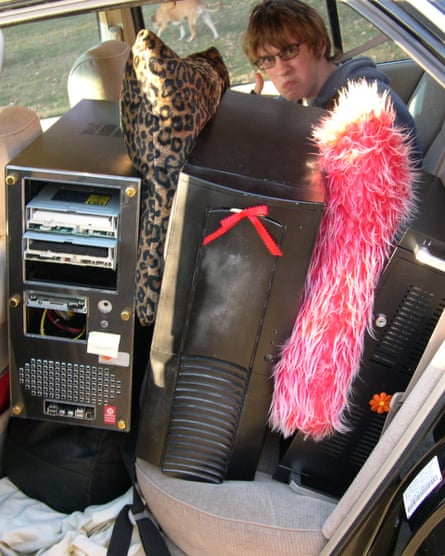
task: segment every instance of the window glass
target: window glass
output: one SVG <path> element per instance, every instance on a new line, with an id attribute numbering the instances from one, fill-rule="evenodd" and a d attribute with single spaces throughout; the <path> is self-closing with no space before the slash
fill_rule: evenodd
<path id="1" fill-rule="evenodd" d="M 187 20 L 182 26 L 185 36 L 181 38 L 181 26 L 170 23 L 161 34 L 162 40 L 180 56 L 186 56 L 192 53 L 201 51 L 214 45 L 220 52 L 229 70 L 232 85 L 237 85 L 254 81 L 254 72 L 243 50 L 243 38 L 248 22 L 251 10 L 261 0 L 230 0 L 222 2 L 217 0 L 206 0 L 205 4 L 209 10 L 209 15 L 218 33 L 218 38 L 214 37 L 212 31 L 206 24 L 202 16 L 198 18 L 196 25 L 196 36 L 195 40 L 190 40 L 190 32 Z M 155 22 L 157 13 L 160 8 L 159 5 L 143 6 L 143 13 L 145 26 L 157 33 L 158 27 Z M 325 0 L 307 0 L 311 4 L 321 12 L 328 26 L 325 4 Z"/>
<path id="2" fill-rule="evenodd" d="M 236 84 L 251 81 L 253 77 L 252 69 L 244 53 L 242 45 L 243 38 L 252 6 L 257 4 L 259 0 L 247 0 L 242 2 L 235 0 L 220 2 L 216 0 L 206 0 L 205 4 L 209 10 L 208 14 L 218 33 L 218 38 L 214 37 L 212 31 L 206 24 L 202 16 L 198 18 L 196 25 L 196 38 L 190 41 L 190 32 L 187 20 L 183 26 L 185 36 L 180 40 L 181 26 L 170 23 L 161 34 L 162 40 L 179 55 L 183 57 L 195 52 L 200 52 L 212 46 L 216 47 L 221 54 L 229 71 L 232 84 Z M 143 11 L 145 26 L 155 32 L 158 28 L 154 20 L 159 9 L 164 9 L 169 7 L 151 6 L 144 6 Z"/>
<path id="3" fill-rule="evenodd" d="M 87 49 L 99 42 L 97 19 L 95 12 L 80 15 L 58 18 L 3 28 L 5 44 L 5 56 L 0 81 L 0 106 L 15 103 L 33 108 L 42 119 L 60 115 L 68 109 L 69 105 L 66 85 L 69 71 L 76 58 Z M 230 72 L 232 85 L 253 82 L 254 73 L 243 51 L 242 42 L 251 9 L 260 0 L 227 0 L 223 2 L 216 0 L 206 0 L 211 20 L 218 33 L 216 39 L 201 13 L 196 24 L 196 38 L 190 41 L 190 30 L 186 19 L 183 26 L 184 37 L 180 39 L 181 27 L 170 23 L 162 33 L 162 39 L 181 56 L 204 50 L 212 45 L 218 48 Z M 379 32 L 352 9 L 340 2 L 338 6 L 342 37 L 345 51 L 355 48 Z M 377 61 L 396 59 L 405 57 L 391 40 L 367 53 Z M 157 27 L 153 20 L 161 5 L 143 5 L 144 26 L 156 31 Z M 307 0 L 310 4 L 320 11 L 329 27 L 325 0 Z"/>
<path id="4" fill-rule="evenodd" d="M 196 38 L 190 41 L 190 32 L 187 20 L 182 24 L 183 32 L 180 25 L 170 23 L 161 34 L 161 39 L 179 55 L 184 56 L 214 46 L 220 51 L 230 72 L 232 85 L 250 82 L 254 80 L 254 73 L 243 51 L 242 44 L 244 34 L 252 7 L 257 4 L 259 0 L 248 0 L 241 2 L 237 0 L 227 1 L 223 3 L 216 0 L 206 0 L 206 5 L 209 9 L 209 15 L 219 34 L 219 38 L 214 38 L 212 32 L 205 23 L 202 16 L 198 20 L 196 26 Z M 338 3 L 338 10 L 342 36 L 345 52 L 359 46 L 379 33 L 369 22 L 349 7 L 342 3 Z M 387 42 L 367 52 L 376 62 L 398 59 L 406 57 L 400 49 L 391 41 Z M 156 5 L 143 7 L 144 22 L 146 27 L 156 32 L 158 28 L 155 22 L 158 9 L 167 9 Z M 321 13 L 329 30 L 329 22 L 325 0 L 306 0 Z"/>
<path id="5" fill-rule="evenodd" d="M 86 14 L 6 27 L 3 30 L 5 50 L 2 72 L 0 78 L 0 106 L 11 104 L 19 104 L 34 109 L 41 118 L 48 118 L 62 114 L 69 108 L 67 89 L 67 78 L 72 65 L 79 55 L 99 41 L 96 14 Z"/>
<path id="6" fill-rule="evenodd" d="M 338 2 L 338 12 L 344 52 L 351 50 L 360 46 L 380 33 L 380 31 L 351 8 L 343 3 Z M 406 55 L 393 41 L 389 40 L 382 44 L 367 51 L 363 55 L 369 56 L 376 62 L 388 61 L 406 58 Z"/>

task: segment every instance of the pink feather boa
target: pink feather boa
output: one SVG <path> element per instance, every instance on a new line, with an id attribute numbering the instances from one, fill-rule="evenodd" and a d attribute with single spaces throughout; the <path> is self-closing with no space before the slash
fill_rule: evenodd
<path id="1" fill-rule="evenodd" d="M 322 121 L 313 133 L 319 152 L 319 165 L 326 178 L 326 195 L 325 208 L 307 276 L 301 304 L 292 332 L 283 349 L 281 357 L 274 370 L 274 389 L 270 413 L 270 425 L 287 436 L 299 430 L 317 441 L 336 431 L 345 433 L 348 429 L 345 416 L 352 381 L 359 369 L 365 332 L 371 329 L 374 290 L 391 248 L 391 242 L 401 223 L 411 215 L 414 208 L 413 182 L 415 178 L 406 131 L 395 126 L 395 115 L 390 99 L 378 93 L 376 86 L 361 82 L 350 85 L 340 96 L 337 107 Z"/>

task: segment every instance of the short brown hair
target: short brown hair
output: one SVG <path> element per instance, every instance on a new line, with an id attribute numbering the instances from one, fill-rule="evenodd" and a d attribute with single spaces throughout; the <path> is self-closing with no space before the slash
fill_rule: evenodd
<path id="1" fill-rule="evenodd" d="M 244 50 L 251 63 L 255 64 L 258 57 L 258 51 L 266 45 L 270 45 L 279 49 L 286 47 L 289 43 L 289 36 L 295 36 L 298 42 L 306 43 L 316 56 L 331 59 L 331 41 L 325 24 L 321 16 L 314 8 L 298 0 L 264 0 L 252 9 L 247 29 L 244 38 Z"/>

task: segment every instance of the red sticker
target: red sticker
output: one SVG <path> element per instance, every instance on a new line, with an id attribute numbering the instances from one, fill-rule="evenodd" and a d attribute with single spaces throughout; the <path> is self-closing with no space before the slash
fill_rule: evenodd
<path id="1" fill-rule="evenodd" d="M 117 407 L 112 405 L 105 405 L 104 408 L 104 424 L 108 424 L 115 425 L 117 420 Z"/>

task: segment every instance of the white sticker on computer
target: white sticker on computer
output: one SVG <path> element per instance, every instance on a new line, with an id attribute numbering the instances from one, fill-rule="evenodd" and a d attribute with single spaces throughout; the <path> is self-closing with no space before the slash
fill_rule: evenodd
<path id="1" fill-rule="evenodd" d="M 435 488 L 441 483 L 443 479 L 438 457 L 436 455 L 417 475 L 409 485 L 403 494 L 403 499 L 405 511 L 408 519 L 412 516 L 417 509 Z"/>
<path id="2" fill-rule="evenodd" d="M 118 357 L 119 350 L 120 336 L 119 334 L 101 332 L 99 331 L 91 331 L 88 336 L 87 347 L 87 353 L 96 354 L 100 356 L 106 356 L 114 358 Z"/>

